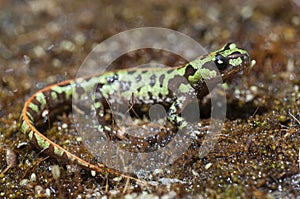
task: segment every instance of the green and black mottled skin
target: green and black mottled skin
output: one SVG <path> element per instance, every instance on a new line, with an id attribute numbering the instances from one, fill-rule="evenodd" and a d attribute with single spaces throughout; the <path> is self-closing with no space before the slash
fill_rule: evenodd
<path id="1" fill-rule="evenodd" d="M 49 86 L 37 92 L 26 101 L 21 118 L 21 126 L 22 130 L 36 147 L 50 155 L 77 164 L 86 168 L 100 172 L 107 172 L 119 174 L 118 171 L 108 168 L 101 164 L 95 165 L 87 162 L 64 149 L 50 140 L 38 130 L 38 123 L 45 121 L 54 109 L 61 106 L 71 106 L 72 102 L 72 98 L 83 98 L 85 93 L 96 93 L 93 105 L 91 105 L 97 113 L 98 118 L 104 117 L 104 111 L 107 107 L 106 103 L 122 103 L 138 105 L 148 105 L 160 103 L 167 104 L 169 108 L 167 111 L 167 120 L 179 129 L 188 129 L 188 123 L 180 116 L 180 112 L 184 107 L 188 98 L 196 96 L 199 100 L 209 93 L 206 84 L 221 78 L 225 82 L 239 72 L 251 68 L 251 61 L 248 53 L 244 50 L 239 48 L 233 43 L 228 43 L 222 48 L 209 54 L 200 57 L 186 64 L 186 65 L 173 68 L 141 68 L 125 69 L 117 71 L 107 72 L 102 75 L 65 81 L 54 85 Z M 111 131 L 111 126 L 107 124 L 99 128 L 100 131 Z"/>

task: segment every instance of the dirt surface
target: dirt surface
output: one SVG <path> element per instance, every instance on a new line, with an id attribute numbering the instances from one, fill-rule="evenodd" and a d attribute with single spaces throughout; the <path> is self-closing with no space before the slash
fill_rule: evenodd
<path id="1" fill-rule="evenodd" d="M 0 4 L 0 162 L 0 198 L 143 198 L 147 197 L 178 198 L 237 198 L 292 198 L 300 194 L 299 154 L 300 138 L 300 77 L 300 26 L 300 0 L 248 1 L 231 0 L 227 1 L 163 1 L 153 0 L 141 2 L 135 1 L 118 2 L 114 1 L 97 1 L 37 0 L 14 1 L 2 0 Z M 98 174 L 94 176 L 91 172 L 43 154 L 28 143 L 28 139 L 21 133 L 19 126 L 19 117 L 24 103 L 33 93 L 49 84 L 55 83 L 68 79 L 74 78 L 81 63 L 95 45 L 118 33 L 129 29 L 148 26 L 163 27 L 179 31 L 195 39 L 209 51 L 217 49 L 229 41 L 236 43 L 249 51 L 251 58 L 256 60 L 256 66 L 247 74 L 237 77 L 231 82 L 227 91 L 227 119 L 214 148 L 206 157 L 199 157 L 198 151 L 202 140 L 196 140 L 190 149 L 173 164 L 147 177 L 154 183 L 145 185 L 109 174 Z M 54 141 L 88 160 L 93 161 L 84 148 L 79 147 L 74 127 L 70 124 L 66 130 L 62 124 L 70 122 L 66 115 L 61 115 L 47 134 Z M 126 56 L 119 62 L 120 66 L 130 66 L 141 62 L 143 53 Z M 177 58 L 170 57 L 167 64 L 175 64 Z M 52 173 L 59 170 L 59 174 Z"/>

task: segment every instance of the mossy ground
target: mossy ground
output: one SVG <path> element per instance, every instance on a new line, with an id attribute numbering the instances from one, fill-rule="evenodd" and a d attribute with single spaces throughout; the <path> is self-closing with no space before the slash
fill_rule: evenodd
<path id="1" fill-rule="evenodd" d="M 142 6 L 134 0 L 121 3 L 87 1 L 48 1 L 44 0 L 22 1 L 5 1 L 0 3 L 0 147 L 0 171 L 5 170 L 10 162 L 14 162 L 14 166 L 0 176 L 0 198 L 27 198 L 50 197 L 70 198 L 106 195 L 110 197 L 148 196 L 189 197 L 198 196 L 217 198 L 229 198 L 239 196 L 243 198 L 269 198 L 290 197 L 299 195 L 300 186 L 299 163 L 300 129 L 300 15 L 300 5 L 295 1 L 276 0 L 271 3 L 267 2 L 230 0 L 226 1 L 146 1 Z M 227 119 L 214 148 L 206 157 L 199 158 L 198 150 L 202 140 L 196 141 L 185 154 L 161 173 L 155 175 L 153 180 L 170 179 L 179 180 L 175 182 L 149 186 L 141 185 L 110 175 L 101 174 L 94 177 L 90 172 L 49 157 L 35 149 L 21 132 L 18 126 L 19 118 L 24 101 L 33 93 L 46 85 L 74 77 L 79 66 L 94 45 L 121 31 L 143 26 L 153 26 L 169 28 L 185 33 L 204 45 L 209 51 L 216 49 L 229 41 L 235 42 L 247 49 L 257 63 L 250 73 L 238 77 L 232 81 L 227 92 Z M 57 122 L 48 134 L 51 139 L 92 162 L 92 157 L 73 139 L 75 134 L 71 124 L 67 129 L 61 128 L 62 123 Z M 122 66 L 135 65 L 144 59 L 138 53 L 126 56 L 116 64 Z M 50 169 L 54 165 L 60 165 L 60 179 L 54 179 Z M 177 59 L 172 57 L 164 62 L 169 64 L 176 63 Z M 68 124 L 69 119 L 63 116 L 61 120 Z M 15 153 L 16 159 L 6 151 Z"/>

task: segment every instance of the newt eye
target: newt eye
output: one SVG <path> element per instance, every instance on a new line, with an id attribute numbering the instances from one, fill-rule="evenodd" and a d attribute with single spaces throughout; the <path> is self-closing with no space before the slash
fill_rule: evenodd
<path id="1" fill-rule="evenodd" d="M 217 54 L 215 58 L 215 63 L 218 69 L 220 70 L 224 70 L 228 65 L 228 60 L 223 56 L 219 54 Z"/>

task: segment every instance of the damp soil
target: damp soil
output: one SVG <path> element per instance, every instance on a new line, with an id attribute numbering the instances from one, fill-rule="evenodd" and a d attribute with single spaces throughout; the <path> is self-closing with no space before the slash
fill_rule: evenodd
<path id="1" fill-rule="evenodd" d="M 44 0 L 16 1 L 2 0 L 0 4 L 0 171 L 0 198 L 143 198 L 147 197 L 178 198 L 293 198 L 300 194 L 299 154 L 300 138 L 300 77 L 300 2 L 296 0 L 276 0 L 271 2 L 230 0 L 225 2 L 216 0 L 206 1 L 145 1 L 142 6 L 136 1 L 115 2 L 107 1 L 48 1 Z M 226 87 L 227 113 L 225 122 L 209 153 L 204 155 L 200 153 L 205 139 L 204 135 L 194 140 L 186 152 L 171 164 L 152 173 L 141 172 L 133 175 L 149 183 L 143 184 L 119 176 L 106 173 L 95 174 L 79 167 L 46 155 L 30 144 L 19 128 L 19 117 L 24 103 L 33 93 L 47 85 L 74 78 L 82 62 L 94 46 L 117 33 L 134 28 L 150 26 L 163 27 L 179 31 L 191 37 L 198 42 L 208 51 L 213 51 L 228 42 L 234 42 L 248 50 L 252 59 L 256 60 L 256 64 L 250 72 L 237 75 Z M 47 136 L 60 145 L 90 162 L 96 163 L 95 159 L 81 143 L 72 120 L 67 114 L 63 113 L 57 117 L 52 126 L 47 132 Z M 182 59 L 174 55 L 145 49 L 127 54 L 113 63 L 113 68 L 133 67 L 153 60 L 172 66 L 183 63 Z M 205 115 L 201 121 L 204 127 L 207 119 Z M 181 51 L 188 52 L 189 48 Z"/>

